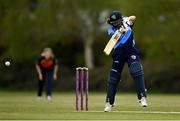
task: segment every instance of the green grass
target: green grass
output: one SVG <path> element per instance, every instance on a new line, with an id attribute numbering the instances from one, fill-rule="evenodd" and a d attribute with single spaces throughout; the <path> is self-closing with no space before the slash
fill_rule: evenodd
<path id="1" fill-rule="evenodd" d="M 180 95 L 171 95 L 149 94 L 148 100 L 149 104 L 148 108 L 143 108 L 138 105 L 137 100 L 135 94 L 121 94 L 117 95 L 116 101 L 116 105 L 112 112 L 108 113 L 103 113 L 104 105 L 105 93 L 101 93 L 95 94 L 97 93 L 90 94 L 89 108 L 89 112 L 75 112 L 75 93 L 54 93 L 52 102 L 47 101 L 46 99 L 38 100 L 35 93 L 29 92 L 0 92 L 0 119 L 57 119 L 72 120 L 70 119 L 82 120 L 80 119 L 87 120 L 102 119 L 107 120 L 120 119 L 124 120 L 129 119 L 138 120 L 142 119 L 147 120 L 153 119 L 158 120 L 180 120 Z"/>

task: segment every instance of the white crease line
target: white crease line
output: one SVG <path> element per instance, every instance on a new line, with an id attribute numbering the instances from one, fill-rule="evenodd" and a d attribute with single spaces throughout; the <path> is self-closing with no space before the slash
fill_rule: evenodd
<path id="1" fill-rule="evenodd" d="M 168 112 L 162 111 L 112 111 L 110 112 L 123 113 L 137 113 L 142 114 L 140 113 L 145 114 L 149 114 L 147 113 L 152 114 L 180 114 L 180 112 L 176 112 L 168 111 L 170 112 L 166 111 Z M 105 112 L 103 111 L 87 111 L 90 112 Z"/>

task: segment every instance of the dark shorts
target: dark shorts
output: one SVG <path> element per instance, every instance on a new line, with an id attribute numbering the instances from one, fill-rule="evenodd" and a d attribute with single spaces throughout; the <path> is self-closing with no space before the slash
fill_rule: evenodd
<path id="1" fill-rule="evenodd" d="M 114 69 L 120 73 L 121 73 L 125 63 L 129 64 L 128 65 L 128 66 L 132 65 L 130 64 L 136 61 L 140 61 L 140 55 L 139 50 L 134 47 L 133 48 L 125 49 L 121 47 L 118 48 L 116 48 L 113 53 L 112 58 L 113 58 L 113 62 L 112 69 Z"/>

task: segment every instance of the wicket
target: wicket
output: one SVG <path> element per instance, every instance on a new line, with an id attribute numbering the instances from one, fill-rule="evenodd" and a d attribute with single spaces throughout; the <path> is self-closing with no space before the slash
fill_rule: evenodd
<path id="1" fill-rule="evenodd" d="M 86 111 L 88 111 L 88 97 L 89 93 L 88 95 L 89 91 L 88 92 L 89 84 L 89 75 L 88 68 L 84 67 L 79 67 L 77 68 L 76 69 L 76 111 L 80 110 L 79 109 L 79 104 L 78 106 L 79 102 L 79 90 L 80 92 L 81 98 L 80 103 L 81 101 L 80 105 L 81 103 L 81 111 L 85 110 L 84 109 L 84 81 L 86 85 L 85 89 L 86 93 L 86 102 L 85 100 Z"/>

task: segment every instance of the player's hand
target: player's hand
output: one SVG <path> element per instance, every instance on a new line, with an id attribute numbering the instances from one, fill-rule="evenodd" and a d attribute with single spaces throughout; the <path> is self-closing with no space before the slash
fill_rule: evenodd
<path id="1" fill-rule="evenodd" d="M 134 22 L 136 20 L 136 16 L 133 15 L 128 17 L 130 19 L 128 20 Z"/>
<path id="2" fill-rule="evenodd" d="M 54 81 L 55 80 L 57 80 L 57 75 L 55 73 L 53 76 Z"/>
<path id="3" fill-rule="evenodd" d="M 123 33 L 127 31 L 124 27 L 121 27 L 119 30 L 120 33 Z"/>
<path id="4" fill-rule="evenodd" d="M 43 78 L 42 74 L 39 74 L 39 80 L 42 81 L 43 79 Z"/>
<path id="5" fill-rule="evenodd" d="M 133 25 L 134 21 L 135 23 L 136 17 L 137 16 L 130 16 L 128 17 L 129 19 L 129 24 L 132 25 Z"/>

